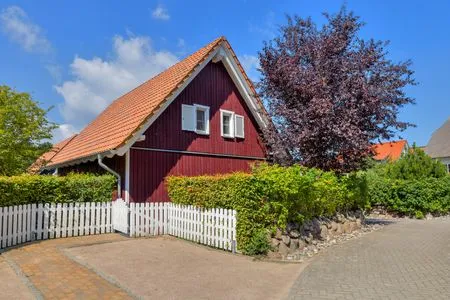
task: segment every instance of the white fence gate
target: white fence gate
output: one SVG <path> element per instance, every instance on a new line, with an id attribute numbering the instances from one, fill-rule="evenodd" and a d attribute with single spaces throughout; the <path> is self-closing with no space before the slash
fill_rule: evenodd
<path id="1" fill-rule="evenodd" d="M 115 230 L 133 237 L 151 236 L 168 234 L 188 240 L 233 252 L 236 250 L 236 214 L 235 210 L 219 209 L 204 209 L 191 206 L 178 205 L 169 202 L 149 203 L 134 203 L 128 204 L 121 199 L 112 202 L 92 203 L 36 204 L 5 207 L 0 207 L 0 249 L 31 241 L 67 237 L 109 233 Z"/>
<path id="2" fill-rule="evenodd" d="M 129 226 L 128 227 L 129 222 L 129 208 L 126 202 L 122 199 L 116 199 L 118 200 L 112 202 L 112 226 L 114 230 L 127 234 L 130 232 L 128 232 Z"/>

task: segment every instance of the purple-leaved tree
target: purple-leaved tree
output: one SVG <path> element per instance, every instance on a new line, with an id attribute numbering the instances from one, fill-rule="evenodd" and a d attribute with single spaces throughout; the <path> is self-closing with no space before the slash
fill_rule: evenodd
<path id="1" fill-rule="evenodd" d="M 307 166 L 340 172 L 346 172 L 360 168 L 367 157 L 371 155 L 371 141 L 394 138 L 397 132 L 402 131 L 413 124 L 397 120 L 399 109 L 406 104 L 414 103 L 414 99 L 407 96 L 403 88 L 409 85 L 415 85 L 410 61 L 395 63 L 388 59 L 386 50 L 387 42 L 362 39 L 357 35 L 363 24 L 358 17 L 342 8 L 336 15 L 325 14 L 328 23 L 319 28 L 310 18 L 288 17 L 287 25 L 280 27 L 280 36 L 265 44 L 259 55 L 262 77 L 259 86 L 262 97 L 266 100 L 273 123 L 264 134 L 275 161 L 284 164 L 300 163 Z"/>

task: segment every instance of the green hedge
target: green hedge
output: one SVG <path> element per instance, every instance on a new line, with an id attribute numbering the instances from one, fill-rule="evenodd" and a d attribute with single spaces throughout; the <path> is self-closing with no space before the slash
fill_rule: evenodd
<path id="1" fill-rule="evenodd" d="M 238 246 L 246 254 L 258 254 L 257 249 L 265 248 L 254 244 L 260 244 L 262 234 L 273 231 L 278 227 L 284 228 L 291 221 L 301 222 L 316 216 L 330 216 L 338 212 L 365 206 L 367 193 L 365 178 L 362 173 L 339 177 L 331 172 L 325 172 L 315 169 L 309 169 L 299 166 L 285 167 L 262 164 L 254 167 L 251 174 L 237 173 L 219 176 L 179 177 L 169 177 L 167 181 L 170 199 L 176 203 L 211 208 L 218 207 L 234 209 L 238 212 L 237 233 Z"/>
<path id="2" fill-rule="evenodd" d="M 59 203 L 82 202 L 98 202 L 111 201 L 114 188 L 117 180 L 111 175 L 104 175 L 100 176 L 88 174 L 70 174 L 66 176 L 55 176 L 47 175 L 43 176 L 37 175 L 25 175 L 9 177 L 0 177 L 0 206 L 5 206 L 26 204 L 39 203 Z"/>
<path id="3" fill-rule="evenodd" d="M 368 179 L 369 199 L 371 206 L 381 206 L 392 212 L 398 213 L 404 215 L 421 217 L 425 214 L 429 213 L 436 215 L 448 214 L 450 211 L 450 176 L 438 178 L 433 177 L 415 180 L 410 180 L 392 179 L 373 173 L 368 173 Z"/>

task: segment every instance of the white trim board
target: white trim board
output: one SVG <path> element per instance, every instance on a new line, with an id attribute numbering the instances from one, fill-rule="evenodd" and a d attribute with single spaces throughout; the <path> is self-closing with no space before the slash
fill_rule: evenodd
<path id="1" fill-rule="evenodd" d="M 175 153 L 182 154 L 194 155 L 203 156 L 216 157 L 231 158 L 240 159 L 259 160 L 263 161 L 267 159 L 264 157 L 246 156 L 229 154 L 213 153 L 205 152 L 187 151 L 183 150 L 161 149 L 157 148 L 137 147 L 132 147 L 129 149 L 134 150 L 139 150 L 157 152 Z"/>

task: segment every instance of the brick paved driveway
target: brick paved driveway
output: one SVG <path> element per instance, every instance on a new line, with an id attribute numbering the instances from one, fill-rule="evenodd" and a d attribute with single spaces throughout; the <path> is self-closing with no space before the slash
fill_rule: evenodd
<path id="1" fill-rule="evenodd" d="M 289 299 L 450 299 L 450 219 L 420 221 L 414 220 L 402 221 L 360 238 L 331 248 L 315 258 L 310 263 L 300 275 L 290 291 Z"/>
<path id="2" fill-rule="evenodd" d="M 104 299 L 155 298 L 236 299 L 281 299 L 287 297 L 293 299 L 450 299 L 450 220 L 404 221 L 354 240 L 329 248 L 304 265 L 252 262 L 249 258 L 223 253 L 179 240 L 164 238 L 131 240 L 116 234 L 60 239 L 35 243 L 8 250 L 0 255 L 0 299 Z"/>
<path id="3" fill-rule="evenodd" d="M 7 275 L 14 279 L 14 281 L 9 280 L 11 287 L 8 292 L 3 293 L 3 288 L 4 281 L 0 282 L 0 299 L 25 299 L 29 298 L 44 299 L 131 299 L 130 295 L 125 291 L 104 279 L 85 267 L 67 258 L 63 253 L 63 249 L 92 244 L 118 242 L 127 239 L 117 234 L 105 234 L 74 238 L 56 239 L 33 243 L 5 251 L 0 257 L 0 263 L 14 265 L 20 274 L 15 274 L 11 269 Z M 18 282 L 22 282 L 22 286 L 18 286 Z M 26 286 L 23 282 L 27 283 L 29 291 Z"/>
<path id="4" fill-rule="evenodd" d="M 117 234 L 99 235 L 57 239 L 33 243 L 9 249 L 0 255 L 0 300 L 21 299 L 178 299 L 274 299 L 285 298 L 293 282 L 300 272 L 303 265 L 293 264 L 285 264 L 255 261 L 249 257 L 212 249 L 175 238 L 166 237 L 130 239 Z"/>

